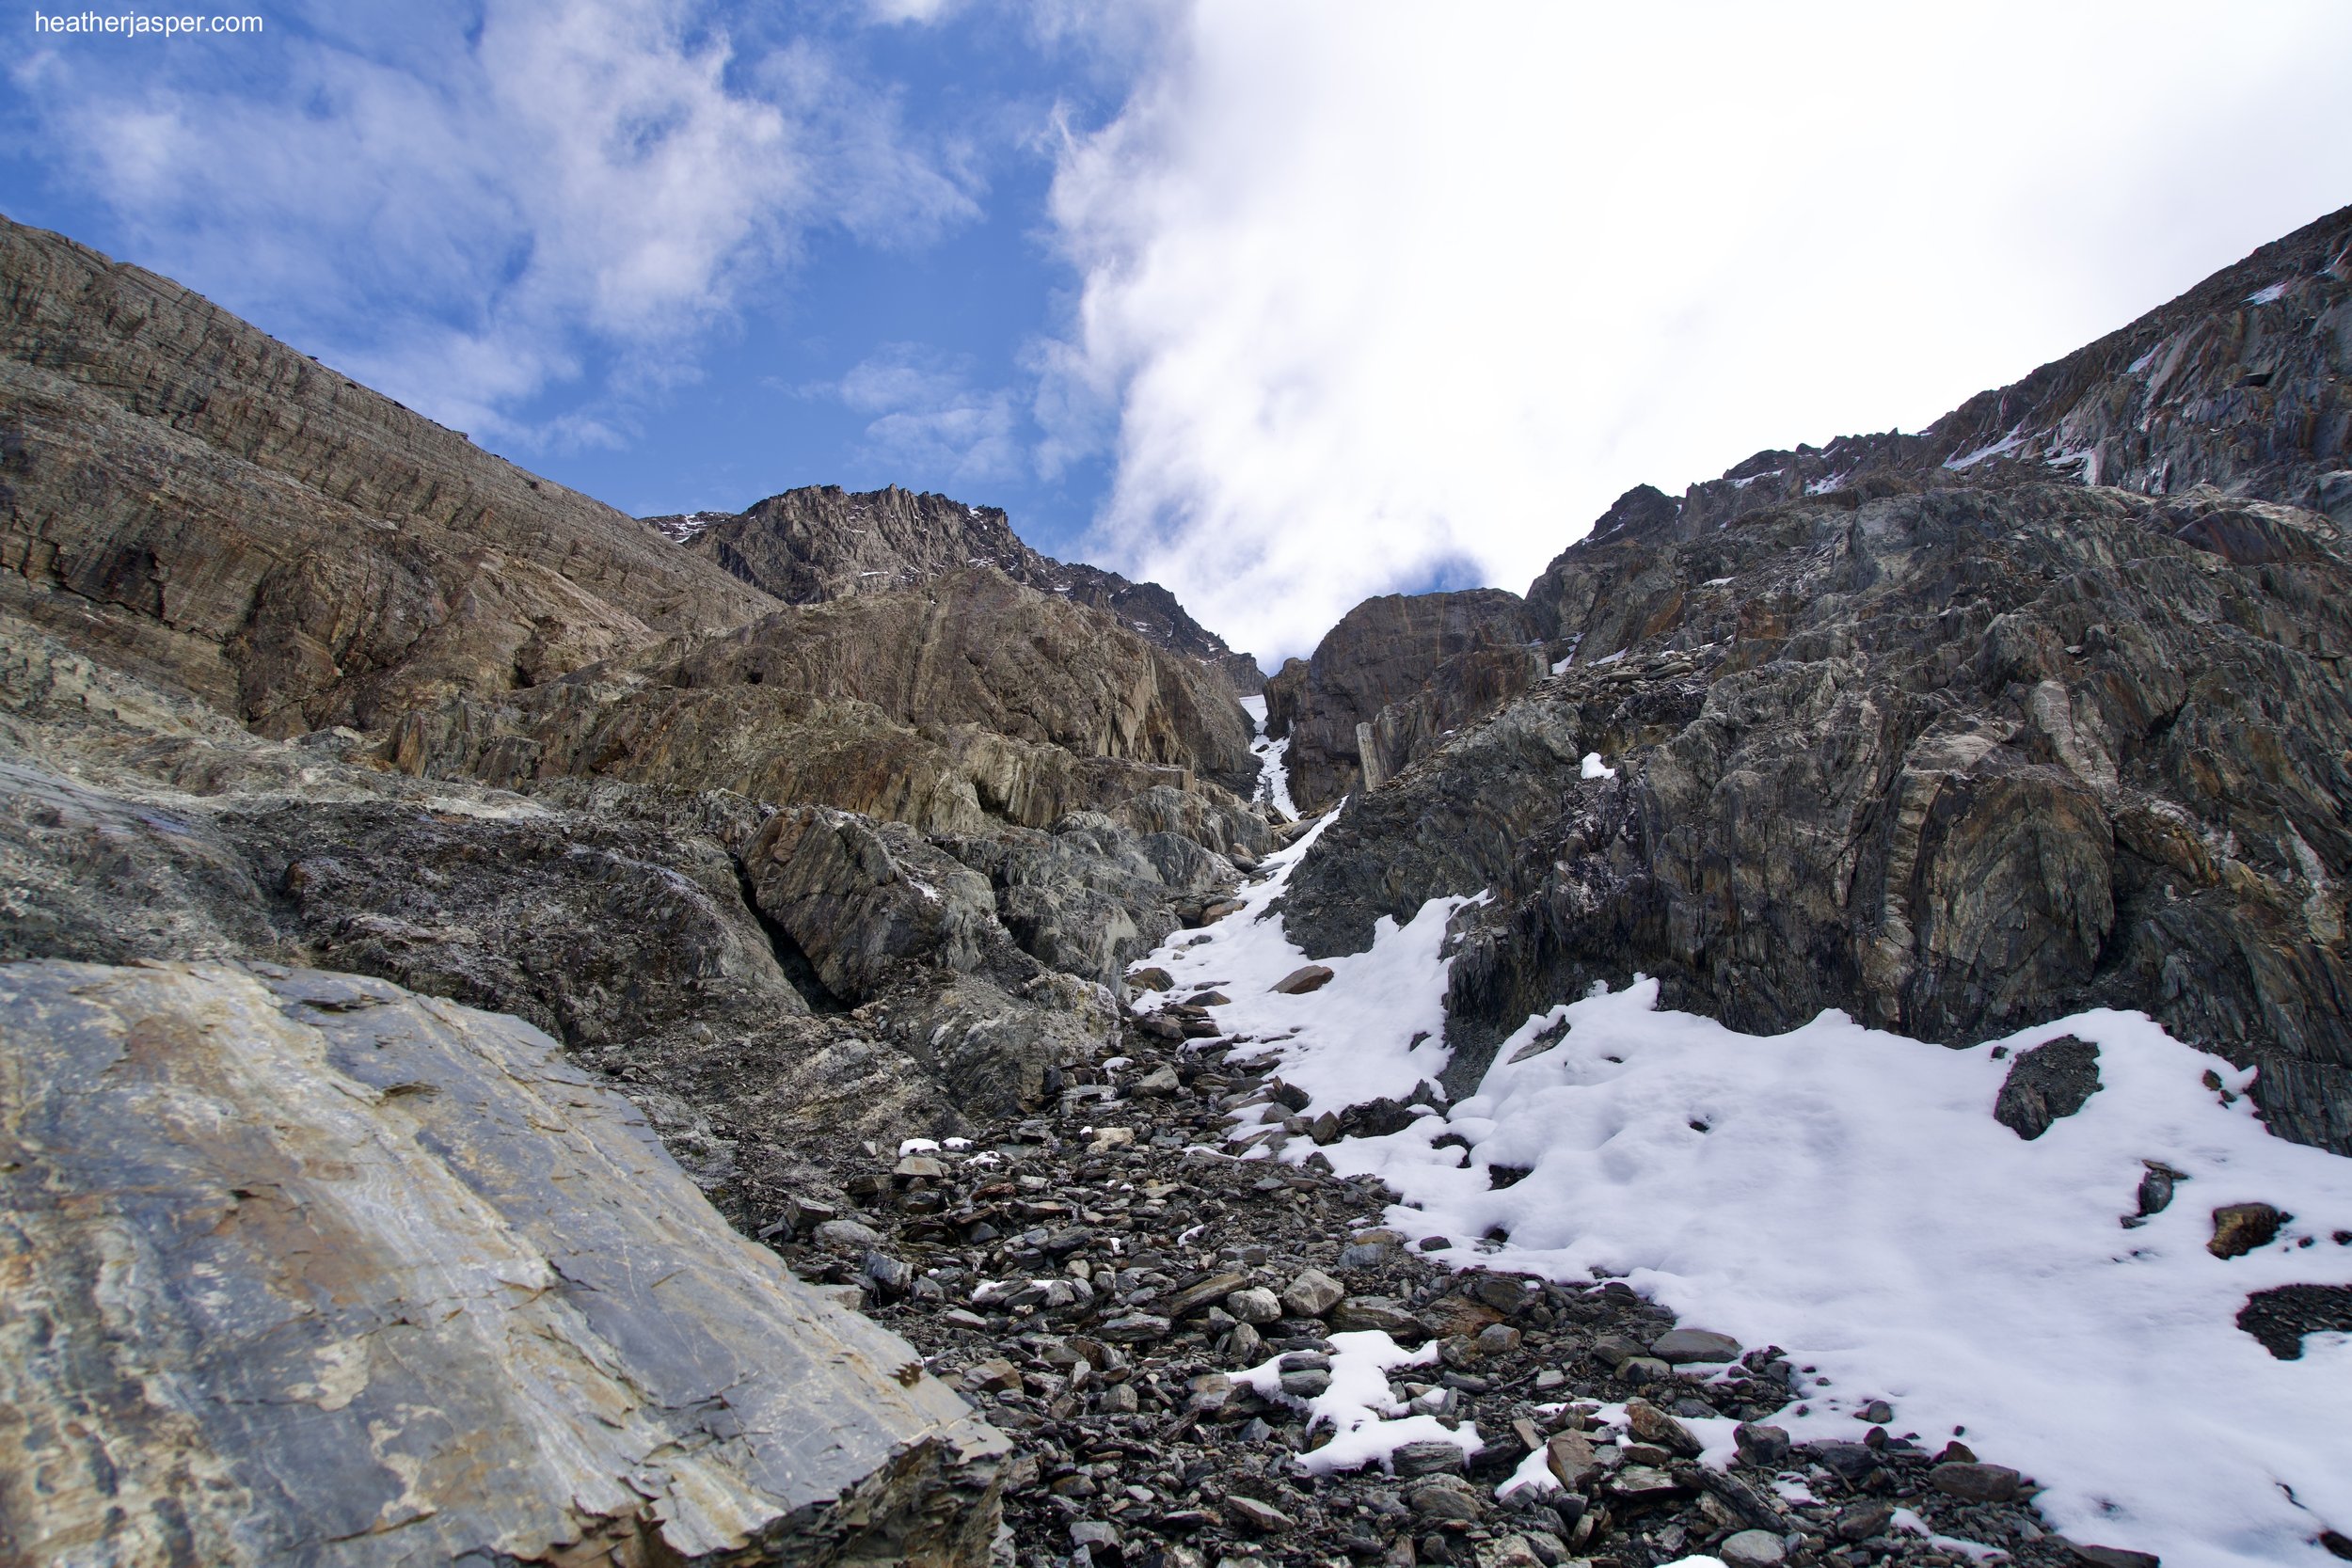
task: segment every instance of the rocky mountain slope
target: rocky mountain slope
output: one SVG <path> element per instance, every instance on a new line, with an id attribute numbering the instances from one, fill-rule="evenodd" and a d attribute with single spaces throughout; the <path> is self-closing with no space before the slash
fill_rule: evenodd
<path id="1" fill-rule="evenodd" d="M 1360 951 L 1378 913 L 1405 916 L 1437 895 L 1499 894 L 1463 920 L 1449 1027 L 1456 1087 L 1474 1084 L 1495 1041 L 1551 999 L 1645 972 L 1679 1005 L 1754 1029 L 1783 1029 L 1829 1006 L 1924 1038 L 1966 1041 L 2090 1003 L 2147 1009 L 2181 1037 L 2264 1068 L 2255 1093 L 2280 1134 L 2352 1152 L 2352 981 L 2344 943 L 2352 780 L 2346 416 L 2352 364 L 2352 210 L 2279 242 L 2120 334 L 1954 414 L 1925 436 L 1843 443 L 1747 480 L 1770 453 L 1677 502 L 1652 490 L 1630 493 L 1531 588 L 1527 610 L 1563 668 L 1351 805 L 1295 883 L 1290 926 L 1314 953 Z M 2059 433 L 1988 454 L 1992 422 Z"/>
<path id="2" fill-rule="evenodd" d="M 506 691 L 678 633 L 718 630 L 755 616 L 773 601 L 616 511 L 529 474 L 288 348 L 175 284 L 52 234 L 0 219 L 0 603 L 271 734 L 287 735 L 344 722 L 369 728 L 442 694 Z"/>
<path id="3" fill-rule="evenodd" d="M 1252 657 L 1235 653 L 1191 617 L 1166 589 L 1155 583 L 1134 583 L 1112 572 L 1083 563 L 1062 563 L 1043 556 L 1014 535 L 1002 510 L 963 504 L 940 495 L 890 489 L 849 494 L 837 486 L 809 486 L 769 497 L 739 515 L 710 513 L 648 518 L 648 522 L 737 577 L 787 603 L 803 604 L 902 588 L 977 566 L 991 566 L 1020 583 L 1104 611 L 1156 647 L 1219 669 L 1242 694 L 1255 694 L 1263 680 Z"/>

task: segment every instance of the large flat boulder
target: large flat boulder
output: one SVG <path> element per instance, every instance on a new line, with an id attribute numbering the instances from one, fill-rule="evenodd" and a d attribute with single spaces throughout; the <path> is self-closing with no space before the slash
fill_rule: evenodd
<path id="1" fill-rule="evenodd" d="M 354 976 L 255 964 L 93 965 L 43 961 L 0 966 L 0 1555 L 15 1560 L 266 1562 L 981 1562 L 993 1539 L 1003 1439 L 923 1370 L 903 1341 L 798 1285 L 770 1253 L 730 1233 L 627 1104 L 564 1063 L 554 1040 L 525 1024 Z"/>

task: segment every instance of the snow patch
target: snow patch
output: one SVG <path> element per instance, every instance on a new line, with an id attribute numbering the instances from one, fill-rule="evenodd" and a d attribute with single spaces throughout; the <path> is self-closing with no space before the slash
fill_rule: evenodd
<path id="1" fill-rule="evenodd" d="M 1249 749 L 1261 761 L 1261 770 L 1254 799 L 1266 800 L 1294 820 L 1299 814 L 1289 789 L 1286 761 L 1290 736 L 1274 739 L 1265 736 L 1267 700 L 1263 693 L 1240 698 L 1240 705 L 1251 721 L 1256 736 Z"/>
<path id="2" fill-rule="evenodd" d="M 1956 471 L 1964 470 L 1980 463 L 2010 452 L 2025 444 L 2026 437 L 2014 426 L 2009 433 L 1999 439 L 1961 456 L 1948 459 L 1942 465 L 1946 469 Z"/>
<path id="3" fill-rule="evenodd" d="M 2246 304 L 2262 306 L 2276 302 L 2285 293 L 2291 284 L 2292 279 L 2285 279 L 2272 284 L 2247 297 Z"/>
<path id="4" fill-rule="evenodd" d="M 1393 1368 L 1435 1364 L 1439 1347 L 1435 1340 L 1409 1352 L 1382 1331 L 1331 1333 L 1330 1383 L 1323 1393 L 1305 1400 L 1282 1392 L 1280 1356 L 1231 1376 L 1233 1383 L 1308 1414 L 1310 1433 L 1327 1425 L 1335 1433 L 1329 1442 L 1298 1457 L 1299 1467 L 1315 1474 L 1352 1470 L 1375 1462 L 1390 1468 L 1395 1449 L 1411 1442 L 1437 1441 L 1456 1444 L 1468 1458 L 1484 1448 L 1474 1422 L 1449 1430 L 1435 1416 L 1405 1414 L 1408 1407 L 1391 1397 L 1387 1373 Z"/>
<path id="5" fill-rule="evenodd" d="M 1586 753 L 1581 760 L 1581 776 L 1584 781 L 1617 777 L 1617 769 L 1606 765 L 1599 753 L 1596 752 Z"/>

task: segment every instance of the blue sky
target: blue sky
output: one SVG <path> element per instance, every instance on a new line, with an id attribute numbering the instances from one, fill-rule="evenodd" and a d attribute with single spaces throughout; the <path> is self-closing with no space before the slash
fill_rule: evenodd
<path id="1" fill-rule="evenodd" d="M 2126 321 L 2264 242 L 2352 199 L 2352 142 L 2338 123 L 2352 8 L 2313 0 L 2252 7 L 1985 0 L 1959 23 L 1884 5 L 1438 6 L 1406 0 L 839 0 L 790 7 L 682 0 L 270 0 L 261 34 L 158 40 L 43 35 L 23 0 L 0 0 L 12 46 L 0 85 L 0 210 L 173 276 L 273 332 L 530 467 L 631 511 L 739 507 L 794 483 L 902 484 L 1001 506 L 1039 547 L 1168 583 L 1204 623 L 1267 659 L 1300 651 L 1366 594 L 1488 582 L 1517 590 L 1633 483 L 1677 489 L 1760 449 L 1912 427 Z"/>

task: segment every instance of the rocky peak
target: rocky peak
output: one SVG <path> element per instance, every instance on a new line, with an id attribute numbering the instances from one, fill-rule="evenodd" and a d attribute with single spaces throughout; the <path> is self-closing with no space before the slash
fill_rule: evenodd
<path id="1" fill-rule="evenodd" d="M 1216 667 L 1241 694 L 1253 693 L 1263 682 L 1254 662 L 1197 624 L 1167 589 L 1082 563 L 1063 563 L 1042 555 L 1017 537 L 1004 511 L 896 487 L 858 494 L 827 485 L 801 487 L 763 499 L 739 515 L 703 513 L 645 519 L 691 551 L 777 598 L 799 605 L 911 586 L 947 573 L 988 566 L 1026 586 L 1104 610 L 1131 631 L 1163 650 Z"/>

